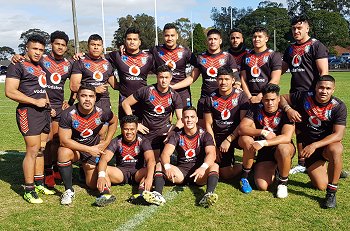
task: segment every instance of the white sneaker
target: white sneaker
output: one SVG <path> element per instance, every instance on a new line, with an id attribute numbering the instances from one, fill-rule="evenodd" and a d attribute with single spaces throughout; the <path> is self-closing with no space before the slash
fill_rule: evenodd
<path id="1" fill-rule="evenodd" d="M 166 202 L 166 201 L 163 196 L 159 192 L 155 191 L 152 192 L 148 191 L 144 191 L 142 195 L 145 200 L 149 203 L 154 204 L 160 206 L 165 204 Z"/>
<path id="2" fill-rule="evenodd" d="M 280 184 L 280 186 L 279 184 L 277 188 L 277 192 L 276 194 L 277 198 L 286 198 L 288 195 L 288 190 L 286 185 Z"/>
<path id="3" fill-rule="evenodd" d="M 75 192 L 70 190 L 69 188 L 68 190 L 67 190 L 62 194 L 61 199 L 61 204 L 64 205 L 68 205 L 72 203 L 73 199 L 75 196 Z"/>
<path id="4" fill-rule="evenodd" d="M 289 171 L 289 174 L 304 173 L 306 171 L 306 167 L 299 165 L 296 166 Z"/>
<path id="5" fill-rule="evenodd" d="M 218 195 L 215 193 L 214 193 L 208 192 L 210 193 L 206 193 L 200 201 L 199 204 L 200 205 L 207 208 L 208 207 L 209 207 L 215 204 L 216 203 L 218 199 Z"/>

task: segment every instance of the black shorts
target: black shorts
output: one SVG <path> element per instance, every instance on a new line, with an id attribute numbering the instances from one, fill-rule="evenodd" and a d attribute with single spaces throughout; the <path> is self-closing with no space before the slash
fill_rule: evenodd
<path id="1" fill-rule="evenodd" d="M 100 157 L 96 157 L 91 155 L 91 154 L 84 152 L 80 152 L 80 161 L 83 163 L 87 163 L 92 165 L 97 166 L 100 159 Z"/>
<path id="2" fill-rule="evenodd" d="M 132 111 L 133 115 L 137 116 L 139 120 L 140 121 L 141 121 L 142 115 L 142 110 L 141 103 L 140 102 L 136 103 L 137 104 L 131 106 Z M 121 105 L 121 103 L 119 103 L 118 110 L 118 118 L 121 119 L 125 116 L 126 116 L 126 115 Z"/>
<path id="3" fill-rule="evenodd" d="M 176 90 L 177 94 L 178 92 L 180 96 L 182 101 L 183 107 L 190 106 L 192 105 L 191 94 L 190 87 L 186 87 L 188 88 L 184 88 Z"/>
<path id="4" fill-rule="evenodd" d="M 144 136 L 151 142 L 152 150 L 155 150 L 160 149 L 161 151 L 163 150 L 165 145 L 164 146 L 164 141 L 167 136 L 168 135 L 163 135 L 165 132 L 166 134 L 169 129 L 168 127 L 163 128 L 165 129 L 154 130 L 150 130 L 150 132 Z"/>
<path id="5" fill-rule="evenodd" d="M 107 112 L 111 111 L 111 106 L 110 99 L 108 98 L 101 98 L 97 100 L 95 104 L 95 106 L 99 107 L 104 113 Z"/>
<path id="6" fill-rule="evenodd" d="M 276 151 L 276 147 L 278 146 L 267 146 L 269 147 L 264 147 L 258 151 L 258 153 L 256 157 L 256 163 L 267 161 L 271 161 L 277 163 L 277 162 L 274 156 Z"/>
<path id="7" fill-rule="evenodd" d="M 222 153 L 222 157 L 219 163 L 218 163 L 220 168 L 231 166 L 235 163 L 235 161 L 234 152 L 235 148 L 241 149 L 239 145 L 238 144 L 238 138 L 236 138 L 231 144 L 228 150 L 228 152 L 224 153 Z M 216 146 L 217 147 L 219 148 L 222 142 L 226 139 L 228 135 L 224 135 L 226 136 L 215 136 Z"/>
<path id="8" fill-rule="evenodd" d="M 190 178 L 190 176 L 194 173 L 196 169 L 197 169 L 202 165 L 195 163 L 183 163 L 185 164 L 181 164 L 177 165 L 177 166 L 182 173 L 184 177 L 183 185 L 184 184 L 191 183 L 195 183 L 194 181 L 194 177 Z"/>
<path id="9" fill-rule="evenodd" d="M 51 117 L 51 121 L 54 121 L 59 122 L 61 117 L 62 111 L 63 113 L 62 106 L 63 105 L 52 105 L 51 108 L 54 109 L 55 109 L 56 113 L 57 114 L 53 117 Z"/>
<path id="10" fill-rule="evenodd" d="M 116 166 L 123 174 L 124 178 L 122 184 L 132 184 L 136 183 L 135 179 L 135 175 L 138 170 L 135 166 Z"/>
<path id="11" fill-rule="evenodd" d="M 322 156 L 324 155 L 322 155 L 326 147 L 323 147 L 316 149 L 314 153 L 308 158 L 305 158 L 305 167 L 308 168 L 313 164 L 318 161 L 320 160 L 323 161 L 328 161 Z M 307 145 L 303 145 L 304 148 Z"/>
<path id="12" fill-rule="evenodd" d="M 33 107 L 19 104 L 16 110 L 16 119 L 18 127 L 23 137 L 24 136 L 30 136 L 41 135 L 39 134 L 44 133 L 48 134 L 50 131 L 50 125 L 51 119 L 50 114 L 50 110 L 46 108 Z"/>
<path id="13" fill-rule="evenodd" d="M 206 98 L 202 97 L 198 100 L 197 107 L 197 115 L 199 119 L 203 119 L 204 117 L 204 107 L 205 99 Z"/>

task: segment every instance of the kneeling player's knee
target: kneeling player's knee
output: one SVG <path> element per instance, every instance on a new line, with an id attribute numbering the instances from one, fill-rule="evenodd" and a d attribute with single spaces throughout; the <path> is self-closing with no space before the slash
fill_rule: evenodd
<path id="1" fill-rule="evenodd" d="M 330 158 L 335 159 L 335 160 L 338 159 L 342 157 L 343 148 L 342 144 L 338 143 L 333 143 L 335 144 L 331 144 L 327 146 L 326 153 L 330 155 Z"/>
<path id="2" fill-rule="evenodd" d="M 259 191 L 267 191 L 268 189 L 269 183 L 264 180 L 260 179 L 256 179 L 255 182 L 256 186 Z"/>
<path id="3" fill-rule="evenodd" d="M 209 167 L 208 172 L 213 172 L 211 171 L 219 172 L 219 165 L 216 163 L 215 163 Z"/>
<path id="4" fill-rule="evenodd" d="M 323 182 L 312 182 L 313 186 L 317 189 L 323 191 L 327 189 L 327 183 L 328 185 L 327 181 Z"/>
<path id="5" fill-rule="evenodd" d="M 59 161 L 61 162 L 71 160 L 73 159 L 73 155 L 72 150 L 69 149 L 64 147 L 59 147 L 57 156 L 58 160 Z"/>

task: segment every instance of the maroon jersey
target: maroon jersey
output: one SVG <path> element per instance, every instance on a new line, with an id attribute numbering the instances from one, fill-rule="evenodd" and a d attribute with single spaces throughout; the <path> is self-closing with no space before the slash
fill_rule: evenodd
<path id="1" fill-rule="evenodd" d="M 71 139 L 79 143 L 89 146 L 94 146 L 100 142 L 100 137 L 99 132 L 104 124 L 105 123 L 110 121 L 113 117 L 113 113 L 110 111 L 105 112 L 101 109 L 95 106 L 94 110 L 90 114 L 86 115 L 82 114 L 78 109 L 78 105 L 75 104 L 62 112 L 61 118 L 59 123 L 59 127 L 66 129 L 72 129 L 72 135 Z"/>
<path id="2" fill-rule="evenodd" d="M 197 57 L 197 64 L 202 76 L 201 98 L 208 96 L 214 91 L 218 88 L 216 77 L 217 77 L 217 71 L 219 67 L 225 66 L 232 69 L 237 69 L 237 66 L 235 61 L 233 57 L 227 52 L 222 52 L 222 51 L 216 54 L 211 54 L 208 52 L 203 53 Z"/>
<path id="3" fill-rule="evenodd" d="M 111 64 L 105 59 L 103 58 L 95 59 L 91 58 L 87 55 L 85 55 L 85 57 L 81 59 L 74 62 L 72 70 L 72 74 L 82 74 L 82 78 L 81 83 L 89 84 L 95 86 L 93 87 L 97 87 L 101 85 L 106 84 L 109 78 L 109 77 L 113 75 L 113 72 Z M 104 98 L 109 98 L 109 93 L 107 90 L 105 93 L 97 94 L 97 99 Z"/>
<path id="4" fill-rule="evenodd" d="M 251 107 L 246 114 L 245 117 L 250 119 L 253 120 L 255 125 L 256 129 L 262 129 L 270 131 L 275 133 L 276 135 L 280 135 L 284 124 L 293 124 L 293 122 L 290 122 L 286 114 L 282 109 L 278 109 L 277 111 L 273 113 L 269 113 L 264 110 L 264 107 L 262 103 L 258 103 L 260 104 L 252 104 Z M 261 139 L 266 139 L 263 137 L 261 137 Z"/>
<path id="5" fill-rule="evenodd" d="M 109 150 L 115 154 L 116 162 L 117 167 L 121 167 L 125 166 L 130 167 L 134 167 L 137 169 L 144 167 L 144 152 L 152 149 L 150 142 L 143 136 L 139 134 L 137 134 L 136 140 L 130 143 L 124 141 L 121 135 L 112 139 L 106 150 Z"/>
<path id="6" fill-rule="evenodd" d="M 268 49 L 260 53 L 257 53 L 253 50 L 250 51 L 243 57 L 242 68 L 241 70 L 246 70 L 246 82 L 251 93 L 251 94 L 255 95 L 259 94 L 262 90 L 268 83 L 271 79 L 271 75 L 272 71 L 278 70 L 282 70 L 282 61 L 280 53 L 275 52 L 270 49 Z"/>
<path id="7" fill-rule="evenodd" d="M 132 94 L 142 87 L 147 86 L 147 76 L 149 72 L 153 70 L 153 57 L 150 53 L 141 51 L 136 54 L 130 54 L 126 53 L 121 56 L 121 52 L 113 51 L 106 56 L 106 59 L 111 63 L 113 67 L 117 69 L 119 78 L 119 91 L 121 95 L 125 98 Z"/>
<path id="8" fill-rule="evenodd" d="M 61 106 L 64 100 L 64 86 L 65 82 L 70 76 L 72 68 L 72 63 L 65 58 L 60 60 L 57 60 L 50 54 L 44 55 L 40 62 L 40 65 L 45 72 L 47 77 L 47 92 L 51 105 L 56 106 Z"/>
<path id="9" fill-rule="evenodd" d="M 302 137 L 301 141 L 307 144 L 320 140 L 333 133 L 333 125 L 337 124 L 346 126 L 347 110 L 345 104 L 337 98 L 332 96 L 331 100 L 329 102 L 322 104 L 317 102 L 313 92 L 297 92 L 290 95 L 292 104 L 302 117 L 302 121 L 298 127 L 302 131 L 301 135 Z"/>
<path id="10" fill-rule="evenodd" d="M 316 59 L 328 58 L 328 51 L 326 47 L 319 41 L 311 37 L 309 40 L 302 44 L 293 43 L 286 49 L 284 54 L 283 59 L 288 65 L 291 73 L 292 74 L 290 90 L 291 93 L 299 91 L 309 91 L 315 89 L 316 84 L 317 80 L 320 76 L 319 72 L 316 65 Z"/>
<path id="11" fill-rule="evenodd" d="M 214 91 L 211 95 L 205 99 L 204 110 L 205 113 L 212 113 L 213 123 L 213 130 L 215 135 L 221 136 L 225 136 L 232 133 L 239 124 L 240 120 L 240 110 L 248 110 L 249 106 L 249 101 L 245 93 L 241 90 L 234 88 L 232 92 L 227 96 L 223 96 L 219 94 L 219 90 Z"/>
<path id="12" fill-rule="evenodd" d="M 233 57 L 235 60 L 237 67 L 238 71 L 242 70 L 241 69 L 243 57 L 245 55 L 249 52 L 249 49 L 246 49 L 244 45 L 239 51 L 236 51 L 233 49 L 232 48 L 228 49 L 228 53 L 230 53 Z"/>
<path id="13" fill-rule="evenodd" d="M 167 142 L 169 144 L 174 144 L 177 155 L 177 164 L 179 165 L 187 163 L 192 163 L 194 164 L 203 163 L 205 158 L 205 147 L 210 146 L 214 146 L 213 137 L 209 133 L 202 129 L 203 128 L 198 127 L 197 131 L 194 135 L 190 136 L 185 133 L 184 129 L 181 129 L 180 131 L 172 133 Z"/>
<path id="14" fill-rule="evenodd" d="M 181 99 L 178 93 L 173 90 L 169 88 L 168 92 L 164 93 L 158 91 L 155 85 L 146 86 L 136 91 L 133 95 L 134 97 L 142 106 L 143 115 L 142 120 L 142 124 L 150 129 L 151 131 L 159 129 L 162 130 L 170 125 L 170 119 L 173 112 L 177 109 L 181 109 L 183 108 Z"/>
<path id="15" fill-rule="evenodd" d="M 11 63 L 8 67 L 7 71 L 6 78 L 12 78 L 20 80 L 19 88 L 18 90 L 27 96 L 36 99 L 46 98 L 46 94 L 47 80 L 46 75 L 38 63 L 32 63 L 28 61 L 26 61 L 13 64 Z"/>
<path id="16" fill-rule="evenodd" d="M 155 64 L 155 69 L 164 64 L 170 67 L 173 73 L 173 77 L 171 83 L 172 84 L 178 83 L 186 78 L 186 64 L 190 64 L 194 66 L 196 65 L 196 58 L 189 49 L 181 46 L 182 45 L 178 46 L 174 49 L 169 49 L 165 45 L 157 46 L 150 49 L 150 53 L 154 56 Z"/>

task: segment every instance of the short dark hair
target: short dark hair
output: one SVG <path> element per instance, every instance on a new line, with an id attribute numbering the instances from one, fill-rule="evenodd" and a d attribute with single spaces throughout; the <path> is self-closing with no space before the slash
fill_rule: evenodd
<path id="1" fill-rule="evenodd" d="M 269 35 L 268 31 L 266 27 L 259 26 L 255 26 L 257 27 L 254 27 L 252 31 L 252 35 L 257 32 L 261 32 L 267 34 L 265 35 L 269 37 Z"/>
<path id="2" fill-rule="evenodd" d="M 140 30 L 138 28 L 134 27 L 129 27 L 126 31 L 124 37 L 125 40 L 127 36 L 127 35 L 132 34 L 138 34 L 140 38 Z"/>
<path id="3" fill-rule="evenodd" d="M 298 15 L 294 16 L 291 20 L 291 26 L 295 25 L 300 22 L 305 22 L 309 24 L 310 24 L 309 18 L 304 14 L 300 15 Z"/>
<path id="4" fill-rule="evenodd" d="M 164 64 L 164 65 L 159 66 L 156 70 L 156 74 L 158 75 L 160 73 L 166 72 L 170 72 L 171 76 L 172 75 L 172 71 L 170 67 Z"/>
<path id="5" fill-rule="evenodd" d="M 233 34 L 231 33 L 237 32 L 242 34 L 242 38 L 243 37 L 243 33 L 241 29 L 237 28 L 233 28 L 232 30 L 231 28 L 229 35 Z"/>
<path id="6" fill-rule="evenodd" d="M 177 32 L 177 28 L 175 24 L 173 23 L 168 23 L 166 24 L 165 24 L 163 28 L 163 32 L 166 30 L 171 29 L 175 29 Z"/>
<path id="7" fill-rule="evenodd" d="M 61 39 L 65 41 L 67 46 L 69 39 L 69 38 L 67 34 L 65 32 L 56 30 L 55 32 L 54 30 L 53 34 L 52 32 L 50 36 L 50 41 L 52 44 L 55 40 L 56 39 Z"/>
<path id="8" fill-rule="evenodd" d="M 90 84 L 81 84 L 79 88 L 77 93 L 78 93 L 83 90 L 89 90 L 93 91 L 96 95 L 96 91 L 94 86 Z"/>
<path id="9" fill-rule="evenodd" d="M 264 97 L 267 93 L 276 93 L 278 96 L 280 92 L 280 87 L 276 84 L 269 83 L 262 89 L 262 93 Z"/>
<path id="10" fill-rule="evenodd" d="M 195 107 L 193 106 L 185 106 L 183 109 L 182 113 L 184 113 L 186 111 L 192 110 L 196 112 L 197 114 L 197 111 Z"/>
<path id="11" fill-rule="evenodd" d="M 213 34 L 216 34 L 220 36 L 221 39 L 222 35 L 221 32 L 217 29 L 213 28 L 215 29 L 210 29 L 207 33 L 207 37 L 208 37 Z"/>
<path id="12" fill-rule="evenodd" d="M 127 123 L 135 123 L 137 127 L 138 123 L 138 117 L 135 115 L 125 115 L 125 116 L 121 118 L 120 123 L 121 128 Z"/>
<path id="13" fill-rule="evenodd" d="M 317 79 L 317 83 L 323 81 L 329 81 L 335 84 L 335 80 L 333 76 L 329 75 L 323 75 L 321 76 Z"/>
<path id="14" fill-rule="evenodd" d="M 222 75 L 228 75 L 233 78 L 234 78 L 233 71 L 231 68 L 225 66 L 221 66 L 223 67 L 218 68 L 217 73 L 217 77 L 221 76 Z"/>
<path id="15" fill-rule="evenodd" d="M 88 41 L 88 45 L 92 40 L 95 41 L 102 41 L 103 43 L 103 40 L 101 36 L 97 34 L 93 34 L 89 36 Z"/>
<path id="16" fill-rule="evenodd" d="M 30 42 L 35 43 L 39 43 L 43 45 L 44 46 L 46 46 L 46 41 L 44 37 L 38 34 L 34 34 L 30 36 L 27 41 L 26 44 L 27 46 L 29 43 Z"/>

